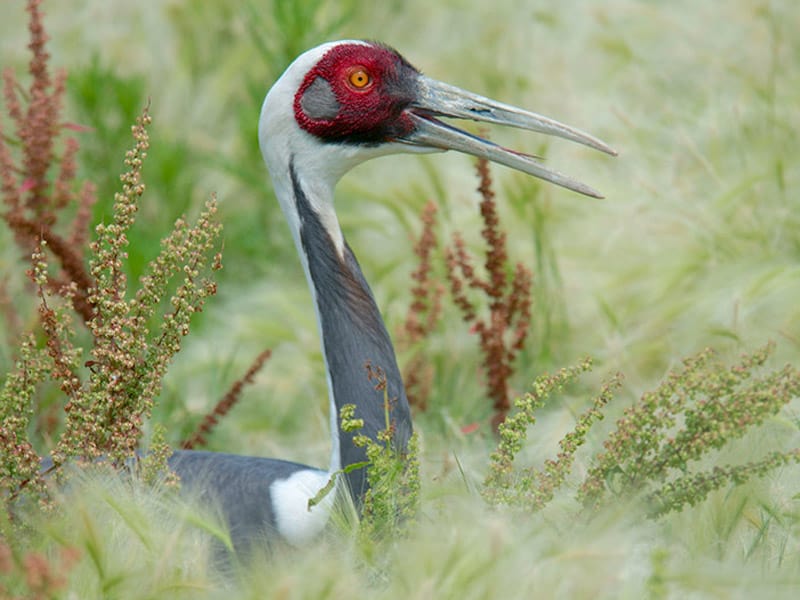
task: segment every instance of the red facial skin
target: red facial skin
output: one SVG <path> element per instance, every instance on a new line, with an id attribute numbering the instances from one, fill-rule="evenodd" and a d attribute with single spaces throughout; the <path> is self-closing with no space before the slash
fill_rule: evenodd
<path id="1" fill-rule="evenodd" d="M 336 143 L 375 144 L 388 142 L 411 132 L 414 128 L 412 122 L 403 112 L 415 100 L 418 71 L 390 48 L 379 45 L 343 44 L 329 50 L 307 74 L 294 98 L 294 111 L 296 120 L 302 129 L 325 141 Z M 338 105 L 338 110 L 333 118 L 313 119 L 304 112 L 301 103 L 304 94 L 317 78 L 322 78 L 328 83 Z M 359 69 L 365 71 L 370 79 L 366 86 L 360 88 L 350 83 L 350 74 Z"/>

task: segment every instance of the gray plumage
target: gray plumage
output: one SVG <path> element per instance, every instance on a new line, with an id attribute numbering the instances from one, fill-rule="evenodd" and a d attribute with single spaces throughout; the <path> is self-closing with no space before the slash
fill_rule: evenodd
<path id="1" fill-rule="evenodd" d="M 171 469 L 181 477 L 181 492 L 201 503 L 213 513 L 217 513 L 228 530 L 235 550 L 241 556 L 247 556 L 257 549 L 269 550 L 270 546 L 280 539 L 270 487 L 273 482 L 286 479 L 303 469 L 324 471 L 289 461 L 204 451 L 177 451 L 167 460 Z"/>

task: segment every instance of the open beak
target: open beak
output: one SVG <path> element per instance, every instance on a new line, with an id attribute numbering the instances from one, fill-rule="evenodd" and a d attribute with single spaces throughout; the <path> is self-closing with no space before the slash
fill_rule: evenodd
<path id="1" fill-rule="evenodd" d="M 505 148 L 440 121 L 435 117 L 449 117 L 509 126 L 549 134 L 580 143 L 614 156 L 618 153 L 600 140 L 586 133 L 546 117 L 486 98 L 447 84 L 419 75 L 417 99 L 406 111 L 416 128 L 396 141 L 445 150 L 455 150 L 504 165 L 585 195 L 598 198 L 604 197 L 591 187 L 547 167 L 532 156 Z"/>

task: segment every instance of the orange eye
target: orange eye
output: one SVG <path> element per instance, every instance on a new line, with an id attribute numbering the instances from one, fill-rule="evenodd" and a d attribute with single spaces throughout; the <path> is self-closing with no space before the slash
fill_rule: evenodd
<path id="1" fill-rule="evenodd" d="M 358 67 L 349 72 L 348 79 L 350 85 L 357 89 L 364 89 L 371 83 L 372 79 L 368 71 L 362 67 Z"/>

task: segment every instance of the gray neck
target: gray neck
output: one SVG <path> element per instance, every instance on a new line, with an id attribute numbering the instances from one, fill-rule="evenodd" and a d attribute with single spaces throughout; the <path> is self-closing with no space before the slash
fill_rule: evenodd
<path id="1" fill-rule="evenodd" d="M 309 283 L 313 288 L 333 402 L 335 406 L 339 448 L 340 467 L 366 460 L 365 450 L 353 445 L 353 433 L 342 432 L 339 426 L 338 411 L 346 404 L 356 404 L 355 417 L 365 420 L 359 433 L 376 440 L 378 432 L 386 428 L 383 392 L 375 390 L 375 383 L 369 380 L 365 366 L 368 362 L 384 371 L 391 405 L 390 420 L 393 428 L 395 448 L 404 451 L 412 431 L 410 411 L 392 343 L 370 289 L 351 250 L 345 241 L 339 252 L 333 238 L 342 236 L 339 231 L 331 233 L 307 196 L 292 160 L 290 163 L 291 186 L 299 222 L 299 242 L 306 257 Z M 346 476 L 353 497 L 358 506 L 367 488 L 364 469 L 355 469 Z"/>

